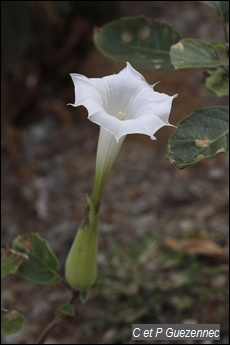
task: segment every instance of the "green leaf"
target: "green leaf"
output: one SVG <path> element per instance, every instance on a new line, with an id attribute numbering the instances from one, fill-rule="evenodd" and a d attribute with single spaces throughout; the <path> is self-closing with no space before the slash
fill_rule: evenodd
<path id="1" fill-rule="evenodd" d="M 23 58 L 26 51 L 32 35 L 32 18 L 30 10 L 31 6 L 30 2 L 26 1 L 14 2 L 16 1 L 1 1 L 1 40 L 2 54 L 6 59 L 8 63 L 12 64 L 13 69 L 15 73 L 21 76 L 22 72 L 21 63 L 22 65 Z"/>
<path id="2" fill-rule="evenodd" d="M 2 309 L 1 312 L 1 334 L 4 335 L 9 335 L 17 332 L 25 326 L 25 319 L 22 314 L 14 310 L 8 310 Z"/>
<path id="3" fill-rule="evenodd" d="M 228 107 L 214 106 L 193 111 L 189 117 L 179 122 L 178 127 L 169 139 L 169 148 L 166 157 L 171 165 L 175 166 L 180 169 L 182 169 L 194 164 L 202 160 L 216 155 L 220 153 L 227 153 L 229 148 L 228 143 L 229 130 L 228 126 L 229 120 L 229 111 Z"/>
<path id="4" fill-rule="evenodd" d="M 59 307 L 56 312 L 58 314 L 63 314 L 69 316 L 75 316 L 75 312 L 74 307 L 73 305 L 68 303 L 65 303 Z"/>
<path id="5" fill-rule="evenodd" d="M 150 20 L 142 16 L 137 17 L 124 17 L 109 23 L 100 28 L 96 28 L 94 34 L 94 41 L 97 47 L 104 55 L 117 61 L 127 61 L 138 67 L 154 70 L 170 70 L 174 69 L 170 60 L 170 47 L 181 39 L 180 35 L 177 31 L 173 30 L 171 26 L 165 23 L 161 23 L 155 20 Z"/>
<path id="6" fill-rule="evenodd" d="M 27 254 L 30 259 L 21 265 L 19 269 L 19 273 L 25 278 L 33 281 L 39 283 L 47 285 L 60 283 L 61 279 L 57 272 L 59 266 L 58 261 L 56 257 L 52 251 L 47 241 L 43 239 L 36 233 L 33 233 L 25 235 L 16 237 L 13 243 L 13 248 L 18 251 Z"/>
<path id="7" fill-rule="evenodd" d="M 229 45 L 222 42 L 216 41 L 212 42 L 211 44 L 215 49 L 219 49 L 225 52 L 228 52 L 229 50 Z"/>
<path id="8" fill-rule="evenodd" d="M 84 304 L 88 301 L 90 294 L 90 290 L 81 290 L 79 293 L 79 297 L 81 302 Z"/>
<path id="9" fill-rule="evenodd" d="M 6 276 L 16 273 L 21 264 L 27 260 L 28 260 L 28 256 L 25 254 L 19 253 L 7 247 L 3 247 L 1 250 L 1 278 L 3 278 Z"/>
<path id="10" fill-rule="evenodd" d="M 229 1 L 200 1 L 200 2 L 205 4 L 212 8 L 216 11 L 218 15 L 224 23 L 227 23 L 229 20 Z"/>
<path id="11" fill-rule="evenodd" d="M 220 60 L 216 50 L 212 45 L 201 41 L 196 39 L 184 39 L 179 42 L 171 47 L 170 54 L 171 60 L 176 69 L 192 68 L 196 68 L 201 67 L 199 68 L 214 67 L 224 65 L 228 65 L 229 63 L 228 59 Z"/>
<path id="12" fill-rule="evenodd" d="M 205 83 L 206 88 L 210 91 L 216 94 L 218 97 L 227 96 L 229 95 L 229 81 L 225 71 L 221 68 L 218 69 L 214 71 L 209 71 L 209 77 L 206 78 Z"/>

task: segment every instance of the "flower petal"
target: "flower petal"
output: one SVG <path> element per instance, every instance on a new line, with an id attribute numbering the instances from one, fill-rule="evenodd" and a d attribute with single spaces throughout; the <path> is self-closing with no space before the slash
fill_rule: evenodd
<path id="1" fill-rule="evenodd" d="M 97 124 L 105 129 L 114 135 L 118 141 L 121 136 L 119 135 L 120 131 L 121 121 L 119 120 L 115 117 L 107 114 L 105 111 L 101 110 L 89 116 L 89 119 L 93 122 Z"/>
<path id="2" fill-rule="evenodd" d="M 152 86 L 148 84 L 144 77 L 138 72 L 128 63 L 126 67 L 116 75 L 106 76 L 102 78 L 88 78 L 79 74 L 71 74 L 75 87 L 75 102 L 73 106 L 83 105 L 88 111 L 88 118 L 93 122 L 97 124 L 113 134 L 117 141 L 127 134 L 138 133 L 148 135 L 154 140 L 154 133 L 160 128 L 169 124 L 169 116 L 173 100 L 177 95 L 172 96 L 154 91 Z M 122 113 L 122 117 L 118 116 Z"/>
<path id="3" fill-rule="evenodd" d="M 129 134 L 139 133 L 140 134 L 149 135 L 152 139 L 156 139 L 153 134 L 159 129 L 162 127 L 166 125 L 166 124 L 158 117 L 154 115 L 151 114 L 140 117 L 140 121 L 139 119 L 131 119 L 126 121 L 122 121 L 121 124 L 119 133 L 120 134 L 116 137 L 118 141 L 122 136 Z"/>

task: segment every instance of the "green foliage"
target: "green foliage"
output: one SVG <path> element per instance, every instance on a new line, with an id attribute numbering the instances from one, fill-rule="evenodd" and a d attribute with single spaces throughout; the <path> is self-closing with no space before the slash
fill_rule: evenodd
<path id="1" fill-rule="evenodd" d="M 31 37 L 31 32 L 32 24 L 31 26 L 30 6 L 30 2 L 26 1 L 1 1 L 1 29 L 2 53 L 5 58 L 11 63 L 13 68 L 17 74 L 19 74 L 22 60 Z"/>
<path id="2" fill-rule="evenodd" d="M 79 297 L 81 302 L 84 304 L 88 301 L 90 293 L 90 290 L 83 290 L 79 292 Z"/>
<path id="3" fill-rule="evenodd" d="M 227 107 L 215 106 L 217 107 L 212 107 L 200 109 L 193 111 L 189 117 L 179 122 L 177 130 L 172 135 L 169 140 L 169 148 L 166 157 L 171 164 L 181 169 L 185 168 L 206 158 L 214 156 L 220 153 L 227 153 L 229 148 L 228 143 L 229 130 L 228 125 L 229 110 Z"/>
<path id="4" fill-rule="evenodd" d="M 229 1 L 200 1 L 200 2 L 205 4 L 214 9 L 220 18 L 224 23 L 227 23 L 229 20 Z"/>
<path id="5" fill-rule="evenodd" d="M 216 68 L 208 71 L 209 76 L 205 80 L 205 88 L 219 97 L 229 95 L 228 73 L 229 59 L 220 58 L 218 52 L 220 50 L 225 53 L 229 52 L 227 43 L 218 42 L 214 42 L 210 44 L 196 39 L 180 39 L 180 35 L 167 24 L 141 17 L 122 18 L 111 22 L 96 30 L 94 34 L 94 41 L 97 47 L 107 56 L 116 60 L 127 61 L 134 65 L 142 68 L 164 70 L 176 69 L 195 68 Z M 202 159 L 214 156 L 218 153 L 228 151 L 226 140 L 227 140 L 228 127 L 227 108 L 221 107 L 214 107 L 195 111 L 188 119 L 180 122 L 178 128 L 170 139 L 169 151 L 167 157 L 170 162 L 180 168 L 184 168 L 193 164 Z M 228 23 L 228 17 L 229 1 L 201 1 L 215 10 L 224 23 Z M 199 147 L 198 143 L 203 141 L 203 146 Z"/>
<path id="6" fill-rule="evenodd" d="M 172 63 L 176 69 L 195 68 L 201 68 L 214 67 L 224 65 L 228 65 L 229 62 L 228 59 L 220 60 L 217 52 L 213 45 L 206 43 L 196 39 L 184 39 L 179 42 L 171 47 L 170 54 L 171 59 Z"/>
<path id="7" fill-rule="evenodd" d="M 2 55 L 5 61 L 9 64 L 16 76 L 18 78 L 22 77 L 22 67 L 23 61 L 28 51 L 33 52 L 33 46 L 35 40 L 33 38 L 35 26 L 37 36 L 37 25 L 36 23 L 39 19 L 39 15 L 42 14 L 42 19 L 39 24 L 42 25 L 46 24 L 47 30 L 51 30 L 53 25 L 59 25 L 63 20 L 63 16 L 65 16 L 71 12 L 71 1 L 1 1 L 1 29 Z M 40 50 L 39 44 L 37 43 L 36 51 Z"/>
<path id="8" fill-rule="evenodd" d="M 125 17 L 111 22 L 98 29 L 95 30 L 94 37 L 94 41 L 98 49 L 102 51 L 107 57 L 114 59 L 117 61 L 128 61 L 132 64 L 138 67 L 154 70 L 173 70 L 169 54 L 171 46 L 179 41 L 181 37 L 179 33 L 171 28 L 171 26 L 165 23 L 161 23 L 155 20 L 150 20 L 142 16 L 139 17 Z"/>
<path id="9" fill-rule="evenodd" d="M 229 51 L 229 45 L 226 43 L 221 42 L 217 41 L 212 42 L 211 44 L 215 49 L 219 49 L 223 51 L 228 53 Z"/>
<path id="10" fill-rule="evenodd" d="M 75 312 L 74 307 L 73 305 L 68 303 L 65 303 L 59 307 L 56 312 L 58 314 L 63 314 L 69 316 L 75 316 Z"/>
<path id="11" fill-rule="evenodd" d="M 7 247 L 3 247 L 1 250 L 1 278 L 3 278 L 6 276 L 13 274 L 15 274 L 19 268 L 21 264 L 27 260 L 28 260 L 28 256 L 25 254 L 19 253 Z"/>
<path id="12" fill-rule="evenodd" d="M 57 272 L 59 266 L 58 261 L 55 255 L 52 251 L 47 241 L 43 239 L 36 233 L 33 233 L 21 236 L 18 236 L 13 242 L 13 248 L 18 251 L 27 255 L 29 259 L 21 265 L 19 269 L 19 273 L 25 278 L 33 281 L 39 283 L 47 285 L 61 283 L 61 278 Z"/>
<path id="13" fill-rule="evenodd" d="M 24 327 L 25 323 L 25 318 L 18 312 L 14 310 L 8 310 L 2 309 L 1 312 L 1 335 L 9 335 L 17 332 Z"/>
<path id="14" fill-rule="evenodd" d="M 229 95 L 229 80 L 228 78 L 225 70 L 221 68 L 218 69 L 213 71 L 209 71 L 209 77 L 207 77 L 205 81 L 205 85 L 207 89 L 208 90 L 216 94 L 218 97 L 227 96 Z"/>

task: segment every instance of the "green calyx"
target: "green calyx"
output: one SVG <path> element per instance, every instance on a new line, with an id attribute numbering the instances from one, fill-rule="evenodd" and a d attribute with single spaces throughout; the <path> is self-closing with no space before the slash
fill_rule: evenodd
<path id="1" fill-rule="evenodd" d="M 65 274 L 67 283 L 71 286 L 74 290 L 85 291 L 89 290 L 94 283 L 96 279 L 97 273 L 97 264 L 98 242 L 98 210 L 96 210 L 94 205 L 89 197 L 87 197 L 87 206 L 84 218 L 79 228 L 76 236 L 69 253 L 66 261 Z"/>

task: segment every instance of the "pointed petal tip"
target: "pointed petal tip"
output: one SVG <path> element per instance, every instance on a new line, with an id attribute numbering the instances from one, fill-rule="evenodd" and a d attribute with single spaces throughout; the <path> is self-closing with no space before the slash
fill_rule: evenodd
<path id="1" fill-rule="evenodd" d="M 150 138 L 152 140 L 157 140 L 157 138 L 153 135 L 151 135 Z"/>
<path id="2" fill-rule="evenodd" d="M 153 84 L 150 84 L 150 85 L 154 90 L 154 87 L 158 84 L 162 82 L 160 81 L 157 82 Z"/>

